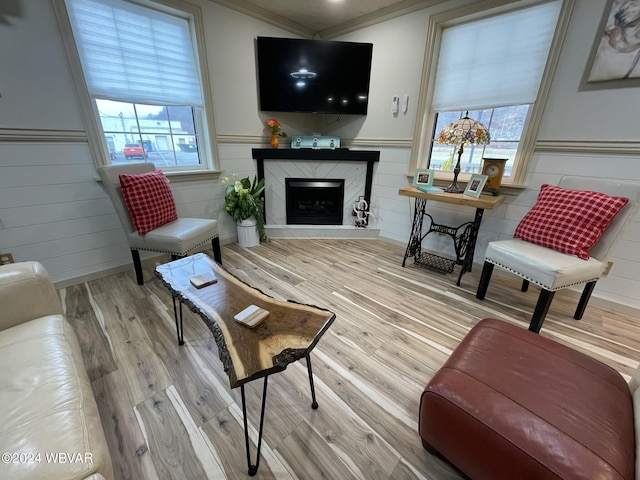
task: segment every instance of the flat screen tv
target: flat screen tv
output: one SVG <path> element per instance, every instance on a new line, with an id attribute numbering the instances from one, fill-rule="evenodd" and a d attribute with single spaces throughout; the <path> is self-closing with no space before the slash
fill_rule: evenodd
<path id="1" fill-rule="evenodd" d="M 363 43 L 267 37 L 258 37 L 256 42 L 257 54 L 259 101 L 261 111 L 327 113 L 367 115 L 371 64 L 373 45 L 369 43 Z"/>

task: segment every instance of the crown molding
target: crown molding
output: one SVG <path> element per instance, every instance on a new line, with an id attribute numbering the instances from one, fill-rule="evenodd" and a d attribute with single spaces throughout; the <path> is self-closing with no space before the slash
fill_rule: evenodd
<path id="1" fill-rule="evenodd" d="M 412 145 L 412 139 L 372 138 L 367 138 L 351 139 L 341 138 L 341 147 L 367 147 L 378 148 L 382 147 L 393 148 L 405 148 L 410 149 Z M 217 139 L 220 144 L 237 145 L 256 145 L 260 144 L 269 145 L 269 136 L 243 135 L 218 134 Z M 282 138 L 290 139 L 291 136 Z M 282 148 L 289 148 L 287 145 Z"/>
<path id="2" fill-rule="evenodd" d="M 243 0 L 210 0 L 211 2 L 216 3 L 244 14 L 266 22 L 270 24 L 306 38 L 313 38 L 317 35 L 315 31 L 300 24 L 278 15 L 264 8 L 259 7 Z"/>
<path id="3" fill-rule="evenodd" d="M 535 145 L 535 152 L 554 152 L 569 153 L 592 154 L 635 155 L 640 155 L 640 141 L 631 141 L 583 140 L 538 140 Z"/>
<path id="4" fill-rule="evenodd" d="M 88 139 L 86 132 L 82 130 L 61 130 L 17 128 L 0 128 L 0 142 L 77 142 L 86 143 Z"/>
<path id="5" fill-rule="evenodd" d="M 364 15 L 318 32 L 318 36 L 323 39 L 329 39 L 389 20 L 401 16 L 438 5 L 448 0 L 405 0 L 403 1 Z"/>
<path id="6" fill-rule="evenodd" d="M 217 139 L 220 144 L 269 144 L 270 136 L 254 135 L 244 135 L 222 134 L 218 134 Z"/>
<path id="7" fill-rule="evenodd" d="M 410 13 L 444 3 L 449 0 L 405 0 L 373 12 L 320 31 L 316 31 L 291 20 L 278 15 L 264 8 L 259 7 L 244 0 L 209 0 L 213 2 L 250 16 L 306 38 L 330 39 L 366 27 L 373 25 Z"/>

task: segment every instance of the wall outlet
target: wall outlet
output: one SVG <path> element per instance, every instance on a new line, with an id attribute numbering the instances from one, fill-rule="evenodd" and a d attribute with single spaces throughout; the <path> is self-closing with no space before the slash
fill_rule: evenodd
<path id="1" fill-rule="evenodd" d="M 14 261 L 13 257 L 11 253 L 0 253 L 0 265 L 2 265 L 14 263 Z"/>
<path id="2" fill-rule="evenodd" d="M 602 273 L 601 276 L 607 276 L 610 272 L 613 265 L 613 262 L 610 261 L 606 263 L 605 268 L 604 268 Z"/>

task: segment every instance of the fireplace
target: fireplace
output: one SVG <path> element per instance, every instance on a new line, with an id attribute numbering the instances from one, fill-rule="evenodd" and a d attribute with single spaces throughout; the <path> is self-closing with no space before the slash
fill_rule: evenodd
<path id="1" fill-rule="evenodd" d="M 344 179 L 285 178 L 286 214 L 287 224 L 328 225 L 343 225 Z"/>

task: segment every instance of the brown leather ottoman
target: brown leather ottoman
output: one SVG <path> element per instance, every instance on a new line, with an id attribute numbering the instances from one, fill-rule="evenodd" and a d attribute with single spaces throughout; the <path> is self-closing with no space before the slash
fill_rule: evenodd
<path id="1" fill-rule="evenodd" d="M 635 470 L 635 441 L 632 397 L 628 385 L 620 374 L 597 360 L 527 330 L 499 320 L 484 319 L 473 328 L 425 388 L 421 398 L 419 417 L 419 432 L 425 448 L 431 452 L 440 454 L 472 479 L 600 479 L 633 479 Z"/>

